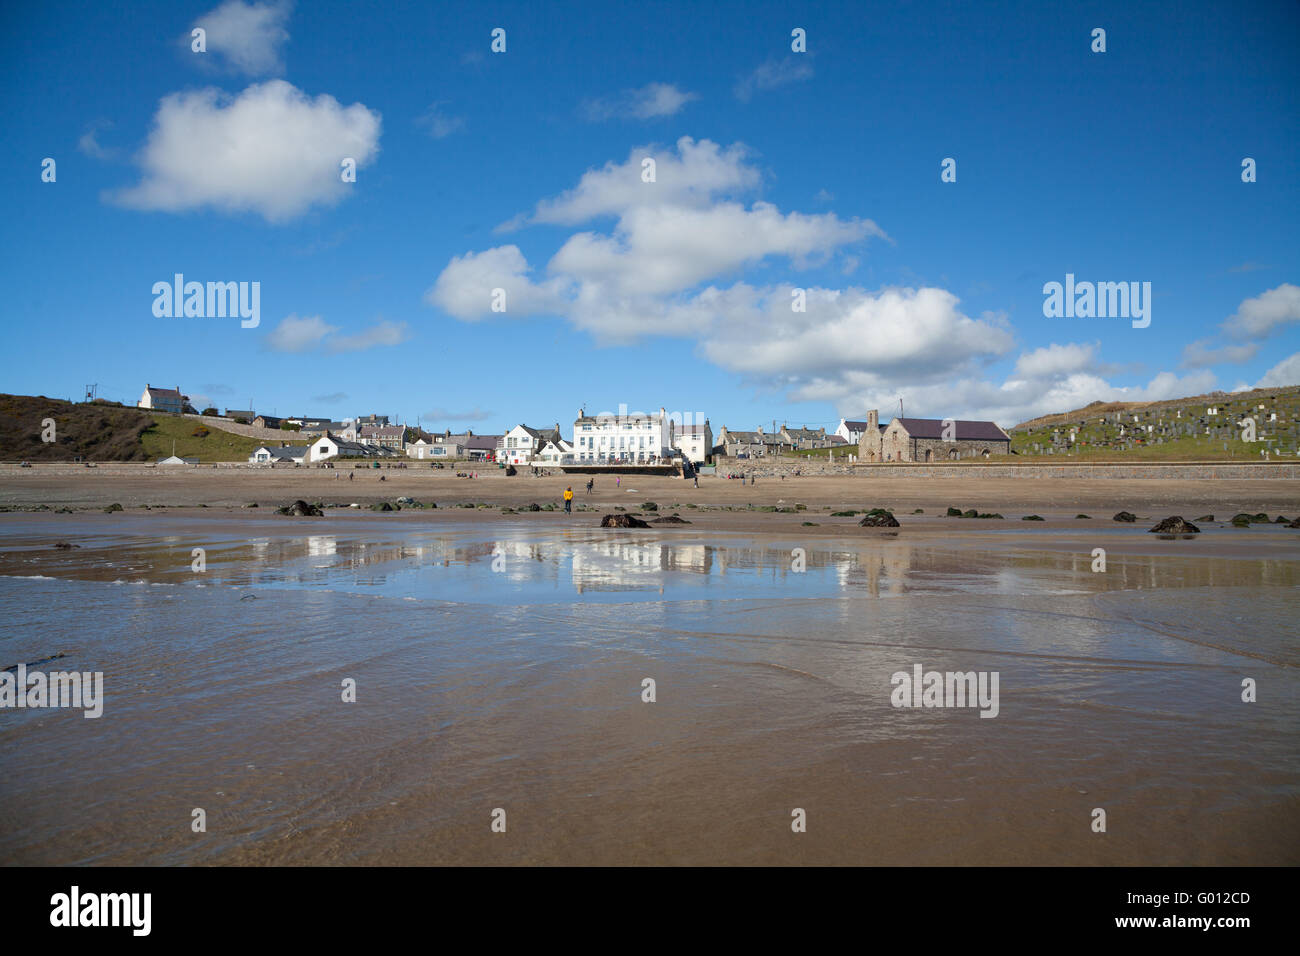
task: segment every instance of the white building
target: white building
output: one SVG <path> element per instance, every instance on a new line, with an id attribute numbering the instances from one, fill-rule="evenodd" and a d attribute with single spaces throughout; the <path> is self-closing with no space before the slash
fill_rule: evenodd
<path id="1" fill-rule="evenodd" d="M 311 445 L 308 460 L 312 462 L 316 462 L 339 456 L 354 457 L 378 457 L 382 451 L 381 446 L 364 444 L 345 440 L 327 433 Z"/>
<path id="2" fill-rule="evenodd" d="M 408 457 L 418 460 L 453 460 L 465 457 L 465 446 L 454 438 L 446 438 L 442 436 L 435 436 L 435 442 L 429 442 L 422 438 L 413 443 L 407 444 L 406 451 Z"/>
<path id="3" fill-rule="evenodd" d="M 548 441 L 560 442 L 558 424 L 552 429 L 537 429 L 520 423 L 505 434 L 497 461 L 504 461 L 509 464 L 520 465 L 529 464 L 532 458 L 541 452 Z"/>
<path id="4" fill-rule="evenodd" d="M 556 466 L 573 463 L 573 447 L 571 443 L 561 438 L 557 441 L 550 439 L 533 459 L 533 464 L 541 466 Z"/>
<path id="5" fill-rule="evenodd" d="M 695 464 L 703 464 L 712 453 L 713 445 L 713 434 L 707 417 L 703 424 L 674 426 L 674 443 L 673 447 L 681 451 L 683 457 Z"/>
<path id="6" fill-rule="evenodd" d="M 859 444 L 867 426 L 867 421 L 852 421 L 841 418 L 839 425 L 832 433 L 843 438 L 846 444 Z"/>
<path id="7" fill-rule="evenodd" d="M 168 413 L 182 414 L 188 398 L 180 393 L 179 386 L 175 389 L 155 388 L 148 383 L 136 407 Z"/>
<path id="8" fill-rule="evenodd" d="M 661 464 L 671 461 L 675 456 L 675 425 L 662 407 L 657 414 L 636 413 L 628 414 L 588 416 L 581 412 L 574 425 L 573 456 L 576 464 L 616 463 L 631 464 Z"/>
<path id="9" fill-rule="evenodd" d="M 253 451 L 248 460 L 250 464 L 286 462 L 301 464 L 307 461 L 312 446 L 261 446 Z"/>

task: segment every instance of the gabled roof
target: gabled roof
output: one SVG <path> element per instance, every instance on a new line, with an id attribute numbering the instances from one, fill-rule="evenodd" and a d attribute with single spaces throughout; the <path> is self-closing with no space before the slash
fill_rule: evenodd
<path id="1" fill-rule="evenodd" d="M 363 425 L 360 430 L 360 434 L 366 437 L 381 438 L 400 438 L 404 435 L 405 427 L 398 425 Z"/>
<path id="2" fill-rule="evenodd" d="M 467 449 L 496 451 L 499 440 L 504 436 L 494 435 L 475 435 L 465 439 L 462 443 Z"/>
<path id="3" fill-rule="evenodd" d="M 680 426 L 677 430 L 678 434 L 689 435 L 697 435 L 704 436 L 706 432 L 706 425 L 693 424 Z"/>
<path id="4" fill-rule="evenodd" d="M 179 401 L 183 397 L 178 389 L 156 388 L 148 385 L 146 389 L 151 398 L 162 398 L 173 399 Z"/>
<path id="5" fill-rule="evenodd" d="M 955 420 L 955 440 L 976 440 L 1009 441 L 1009 437 L 1001 428 L 991 421 L 977 421 Z M 896 418 L 890 423 L 898 422 L 905 428 L 909 436 L 914 438 L 943 439 L 944 419 Z"/>
<path id="6" fill-rule="evenodd" d="M 865 431 L 868 426 L 868 422 L 864 421 L 855 421 L 847 419 L 843 421 L 846 428 L 852 431 Z"/>

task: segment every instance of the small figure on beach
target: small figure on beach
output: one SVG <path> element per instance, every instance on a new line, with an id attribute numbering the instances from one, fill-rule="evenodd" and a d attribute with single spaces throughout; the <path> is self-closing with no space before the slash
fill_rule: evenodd
<path id="1" fill-rule="evenodd" d="M 694 479 L 694 487 L 698 489 L 699 485 L 698 480 L 699 475 L 697 470 L 697 472 L 695 472 L 693 477 Z"/>
<path id="2" fill-rule="evenodd" d="M 564 510 L 566 513 L 571 513 L 571 505 L 574 494 L 570 485 L 563 493 Z"/>
<path id="3" fill-rule="evenodd" d="M 594 486 L 594 477 L 588 479 L 586 486 L 586 490 L 587 494 L 591 494 Z"/>
<path id="4" fill-rule="evenodd" d="M 620 476 L 616 476 L 616 487 L 621 487 L 621 474 Z"/>

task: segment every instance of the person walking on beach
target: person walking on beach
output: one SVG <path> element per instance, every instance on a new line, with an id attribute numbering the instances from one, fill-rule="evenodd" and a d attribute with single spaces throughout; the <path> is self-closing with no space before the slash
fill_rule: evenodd
<path id="1" fill-rule="evenodd" d="M 594 485 L 594 477 L 588 480 L 586 487 L 587 494 L 590 495 L 592 492 Z"/>
<path id="2" fill-rule="evenodd" d="M 616 477 L 616 488 L 621 486 L 621 475 Z"/>
<path id="3" fill-rule="evenodd" d="M 564 506 L 565 513 L 571 513 L 571 506 L 574 495 L 571 486 L 568 486 L 563 494 Z"/>
<path id="4" fill-rule="evenodd" d="M 698 479 L 698 470 L 694 474 L 694 486 L 697 490 L 699 488 Z"/>

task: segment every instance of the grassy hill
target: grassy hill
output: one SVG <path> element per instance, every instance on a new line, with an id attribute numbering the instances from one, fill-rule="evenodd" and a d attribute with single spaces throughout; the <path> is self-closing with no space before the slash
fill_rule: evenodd
<path id="1" fill-rule="evenodd" d="M 174 442 L 176 455 L 197 458 L 201 461 L 244 461 L 262 441 L 206 427 L 194 419 L 124 407 L 115 403 L 75 403 L 43 397 L 0 394 L 0 460 L 44 462 L 83 460 L 101 462 L 148 462 L 171 456 Z M 46 418 L 55 420 L 55 441 L 49 444 L 41 440 Z"/>
<path id="2" fill-rule="evenodd" d="M 1096 402 L 1077 410 L 1033 419 L 1009 429 L 1013 451 L 1021 458 L 1050 461 L 1068 457 L 1077 460 L 1223 460 L 1250 461 L 1295 459 L 1300 443 L 1300 385 L 1229 393 L 1220 392 L 1156 402 Z M 1243 420 L 1254 418 L 1256 442 L 1243 442 Z"/>

